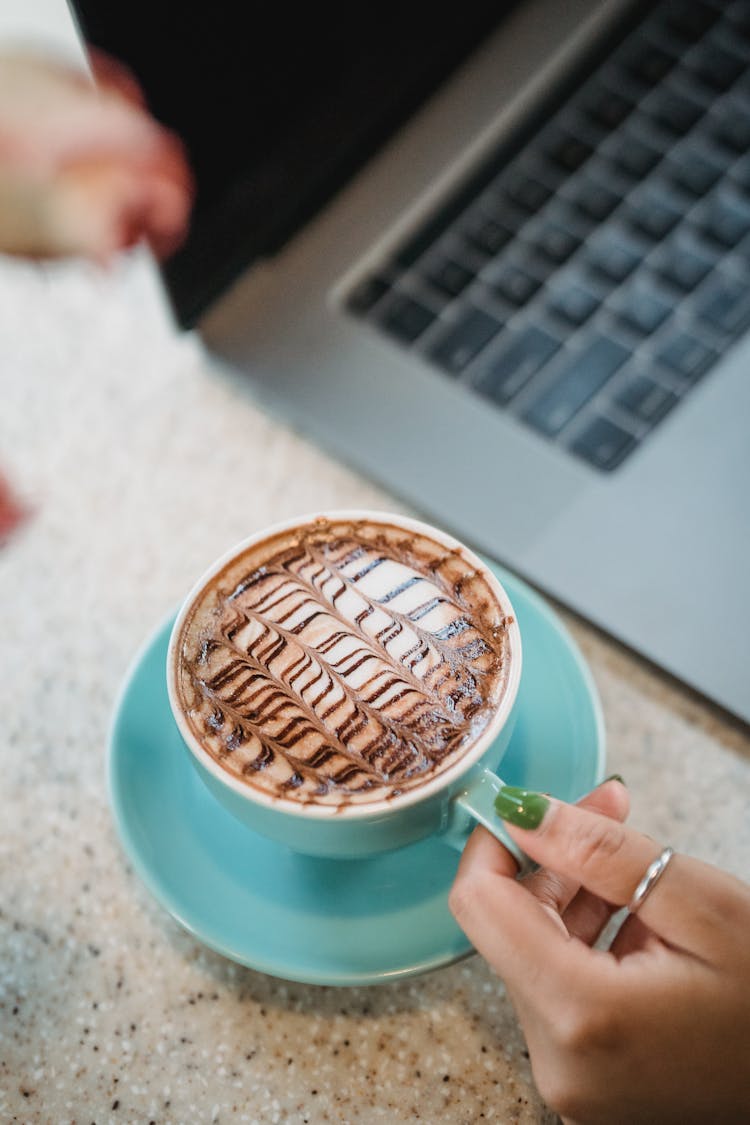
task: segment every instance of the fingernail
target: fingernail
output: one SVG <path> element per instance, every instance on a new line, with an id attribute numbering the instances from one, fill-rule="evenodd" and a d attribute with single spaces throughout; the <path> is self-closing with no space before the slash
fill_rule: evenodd
<path id="1" fill-rule="evenodd" d="M 506 786 L 501 788 L 495 799 L 494 806 L 496 811 L 501 818 L 519 827 L 526 829 L 535 829 L 540 825 L 549 806 L 549 801 L 543 794 L 512 786 Z"/>
<path id="2" fill-rule="evenodd" d="M 624 786 L 626 786 L 626 783 L 624 779 L 619 773 L 613 773 L 606 777 L 601 784 L 605 784 L 612 780 L 616 780 Z"/>

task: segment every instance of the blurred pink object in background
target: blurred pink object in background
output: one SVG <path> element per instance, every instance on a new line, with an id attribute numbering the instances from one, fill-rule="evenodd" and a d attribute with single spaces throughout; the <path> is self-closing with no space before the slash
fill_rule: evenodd
<path id="1" fill-rule="evenodd" d="M 0 547 L 5 544 L 13 530 L 29 515 L 28 511 L 15 498 L 9 486 L 0 474 Z"/>

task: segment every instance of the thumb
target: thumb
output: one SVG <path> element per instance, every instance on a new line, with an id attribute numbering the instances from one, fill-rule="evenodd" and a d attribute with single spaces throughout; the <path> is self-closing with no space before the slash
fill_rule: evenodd
<path id="1" fill-rule="evenodd" d="M 584 944 L 571 940 L 564 926 L 515 876 L 516 868 L 508 853 L 486 829 L 477 826 L 465 846 L 449 898 L 449 906 L 456 920 L 477 950 L 499 973 L 513 993 L 520 995 L 544 973 L 547 994 L 573 987 L 591 971 L 591 952 Z"/>

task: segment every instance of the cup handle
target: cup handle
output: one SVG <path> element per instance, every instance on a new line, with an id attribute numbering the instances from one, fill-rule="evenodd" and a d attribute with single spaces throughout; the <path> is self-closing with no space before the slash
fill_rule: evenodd
<path id="1" fill-rule="evenodd" d="M 468 837 L 476 822 L 480 823 L 509 850 L 519 865 L 519 877 L 535 870 L 537 865 L 524 853 L 506 831 L 504 824 L 494 808 L 495 798 L 505 782 L 488 768 L 479 767 L 466 778 L 463 788 L 453 797 L 445 830 L 445 842 L 462 852 Z"/>

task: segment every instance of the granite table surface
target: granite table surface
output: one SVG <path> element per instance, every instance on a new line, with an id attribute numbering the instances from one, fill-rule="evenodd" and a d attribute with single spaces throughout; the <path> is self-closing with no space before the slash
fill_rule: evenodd
<path id="1" fill-rule="evenodd" d="M 259 411 L 245 383 L 210 360 L 194 336 L 177 334 L 167 314 L 150 260 L 138 251 L 106 272 L 78 263 L 43 266 L 0 258 L 0 468 L 30 512 L 25 524 L 0 550 L 0 1122 L 150 1122 L 546 1122 L 555 1120 L 534 1089 L 526 1048 L 502 984 L 479 956 L 399 983 L 357 988 L 320 987 L 280 981 L 226 960 L 192 938 L 143 887 L 124 855 L 110 815 L 105 780 L 106 739 L 113 703 L 134 651 L 216 555 L 258 528 L 315 508 L 354 506 L 406 511 L 403 505 Z M 746 877 L 750 869 L 750 741 L 746 729 L 566 612 L 562 614 L 591 666 L 603 703 L 608 739 L 608 769 L 624 774 L 633 798 L 632 822 L 655 837 Z"/>

